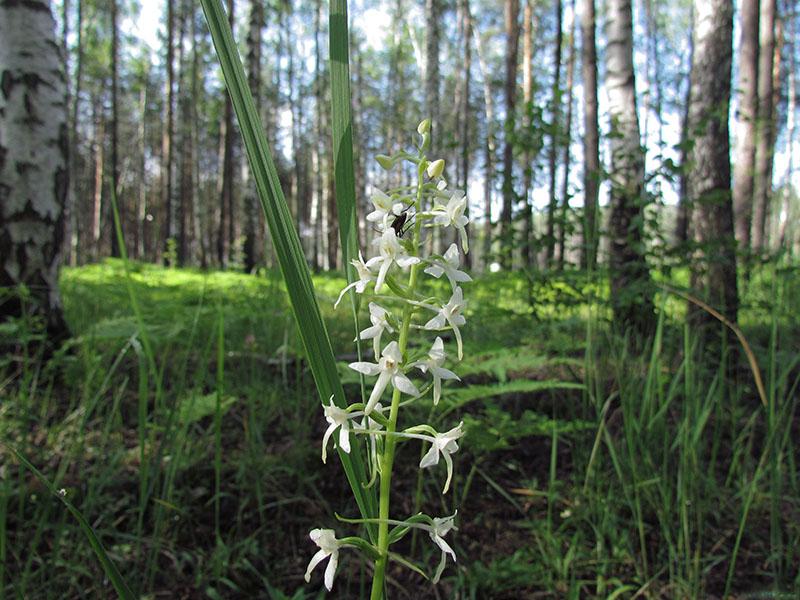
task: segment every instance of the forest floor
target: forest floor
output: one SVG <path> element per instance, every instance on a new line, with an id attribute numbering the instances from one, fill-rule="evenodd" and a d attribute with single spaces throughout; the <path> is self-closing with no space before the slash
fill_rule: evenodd
<path id="1" fill-rule="evenodd" d="M 800 419 L 797 415 L 800 392 L 800 270 L 766 267 L 751 277 L 739 323 L 765 378 L 765 398 L 760 398 L 748 362 L 729 368 L 730 349 L 703 348 L 686 325 L 684 300 L 660 293 L 655 338 L 635 353 L 611 330 L 603 285 L 578 273 L 535 279 L 519 274 L 494 274 L 466 286 L 465 360 L 455 368 L 464 383 L 448 385 L 435 413 L 421 408 L 411 415 L 448 428 L 463 419 L 465 429 L 450 493 L 441 497 L 442 472 L 419 472 L 415 448 L 399 453 L 393 504 L 395 515 L 459 513 L 452 543 L 459 557 L 436 586 L 397 564 L 389 571 L 389 597 L 458 599 L 609 598 L 796 598 L 800 593 Z M 23 322 L 0 333 L 18 339 L 18 351 L 0 361 L 0 437 L 26 455 L 83 512 L 131 587 L 144 598 L 323 598 L 320 572 L 306 585 L 302 574 L 316 549 L 307 534 L 314 527 L 332 527 L 342 536 L 351 528 L 332 515 L 358 516 L 338 460 L 319 461 L 325 422 L 278 272 L 255 276 L 135 265 L 129 280 L 120 262 L 64 270 L 61 282 L 66 314 L 74 337 L 46 361 L 26 351 L 38 332 Z M 114 594 L 76 522 L 33 476 L 4 454 L 0 470 L 0 598 L 108 598 Z M 345 280 L 334 274 L 319 274 L 313 280 L 348 394 L 359 395 L 359 381 L 345 365 L 355 356 L 350 308 L 332 306 Z M 343 550 L 332 598 L 366 598 L 371 567 L 354 552 Z M 405 538 L 403 549 L 429 574 L 440 556 L 426 535 Z"/>

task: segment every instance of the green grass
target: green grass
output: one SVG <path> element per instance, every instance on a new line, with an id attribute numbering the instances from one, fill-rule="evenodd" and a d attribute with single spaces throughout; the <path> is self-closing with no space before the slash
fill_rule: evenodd
<path id="1" fill-rule="evenodd" d="M 463 386 L 447 390 L 433 419 L 464 419 L 468 431 L 449 501 L 459 506 L 458 565 L 438 586 L 441 598 L 525 598 L 543 590 L 553 597 L 707 597 L 724 593 L 797 595 L 800 536 L 797 429 L 798 379 L 797 271 L 773 271 L 753 276 L 741 321 L 764 374 L 769 405 L 761 406 L 747 367 L 728 378 L 718 351 L 702 348 L 682 322 L 682 304 L 664 296 L 658 337 L 645 353 L 634 354 L 606 327 L 604 306 L 585 299 L 606 293 L 573 275 L 534 282 L 520 275 L 498 274 L 476 280 L 468 312 Z M 318 455 L 324 420 L 280 275 L 268 272 L 255 276 L 131 264 L 131 283 L 152 348 L 151 369 L 131 306 L 122 262 L 111 261 L 63 271 L 61 282 L 67 318 L 75 334 L 68 347 L 45 362 L 26 351 L 24 343 L 1 364 L 0 437 L 20 450 L 80 511 L 134 593 L 178 597 L 318 598 L 321 582 L 301 580 L 313 549 L 306 532 L 321 524 L 338 527 L 329 515 L 358 513 L 336 462 L 323 469 Z M 4 453 L 0 510 L 1 597 L 48 598 L 111 597 L 114 592 L 78 523 L 35 477 Z M 348 308 L 331 309 L 345 278 L 327 273 L 313 278 L 335 355 L 351 361 L 353 326 Z M 427 473 L 418 480 L 415 457 L 400 453 L 396 486 L 421 489 L 421 508 L 448 515 L 453 507 L 439 504 L 438 478 Z M 333 598 L 366 597 L 371 573 L 354 553 L 344 553 Z M 407 570 L 391 571 L 390 597 L 433 597 L 430 584 Z M 439 559 L 423 535 L 414 542 L 417 562 Z M 348 377 L 344 389 L 352 396 L 360 394 L 357 378 Z M 411 491 L 404 511 L 414 510 Z"/>

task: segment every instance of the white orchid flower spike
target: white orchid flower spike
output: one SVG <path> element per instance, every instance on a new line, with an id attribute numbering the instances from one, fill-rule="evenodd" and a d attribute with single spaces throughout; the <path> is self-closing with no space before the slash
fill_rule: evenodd
<path id="1" fill-rule="evenodd" d="M 375 209 L 366 216 L 366 221 L 378 223 L 378 227 L 382 231 L 386 230 L 389 225 L 389 218 L 400 215 L 403 211 L 403 203 L 395 202 L 390 197 L 380 190 L 376 190 L 371 199 Z"/>
<path id="2" fill-rule="evenodd" d="M 355 288 L 356 293 L 363 294 L 368 283 L 376 279 L 364 261 L 362 254 L 359 250 L 359 258 L 351 260 L 351 263 L 358 273 L 359 279 L 349 284 L 341 291 L 337 300 L 334 305 L 334 309 L 337 308 L 346 292 L 353 288 Z"/>
<path id="3" fill-rule="evenodd" d="M 444 540 L 444 536 L 452 530 L 457 530 L 454 524 L 454 520 L 456 516 L 457 512 L 452 515 L 447 517 L 433 517 L 431 525 L 422 524 L 420 527 L 428 532 L 431 539 L 439 548 L 442 552 L 441 559 L 434 576 L 432 580 L 434 584 L 438 582 L 445 568 L 447 555 L 451 556 L 454 562 L 456 562 L 456 554 L 450 545 Z"/>
<path id="4" fill-rule="evenodd" d="M 435 330 L 443 329 L 448 325 L 452 328 L 457 341 L 458 359 L 462 361 L 463 355 L 463 345 L 459 327 L 463 326 L 466 322 L 465 317 L 461 314 L 465 307 L 462 290 L 460 287 L 456 287 L 448 303 L 442 306 L 437 315 L 432 318 L 424 325 L 424 329 Z"/>
<path id="5" fill-rule="evenodd" d="M 378 363 L 360 362 L 351 363 L 349 367 L 356 371 L 369 376 L 378 376 L 377 380 L 364 410 L 364 414 L 369 415 L 375 407 L 389 383 L 401 392 L 415 397 L 419 396 L 419 391 L 401 369 L 402 355 L 397 342 L 392 341 L 384 348 Z"/>
<path id="6" fill-rule="evenodd" d="M 320 548 L 314 555 L 309 563 L 304 577 L 306 582 L 310 582 L 311 573 L 320 562 L 329 557 L 329 561 L 325 571 L 324 578 L 325 587 L 328 591 L 332 590 L 334 578 L 338 563 L 338 556 L 339 550 L 343 545 L 336 539 L 334 530 L 328 529 L 313 529 L 309 535 L 313 542 Z"/>
<path id="7" fill-rule="evenodd" d="M 431 261 L 432 265 L 425 269 L 425 273 L 431 275 L 436 278 L 440 278 L 444 274 L 448 279 L 454 291 L 458 283 L 471 282 L 472 278 L 466 273 L 457 269 L 460 265 L 460 256 L 456 244 L 452 244 L 443 256 L 443 261 L 435 259 Z"/>
<path id="8" fill-rule="evenodd" d="M 365 329 L 359 333 L 358 339 L 365 340 L 372 339 L 374 352 L 376 357 L 379 355 L 381 338 L 384 331 L 393 334 L 395 330 L 388 320 L 389 314 L 387 310 L 372 301 L 369 305 L 370 317 L 372 326 Z"/>
<path id="9" fill-rule="evenodd" d="M 322 444 L 322 461 L 326 464 L 327 454 L 327 445 L 332 435 L 338 427 L 339 430 L 338 445 L 345 453 L 349 453 L 351 449 L 349 436 L 350 432 L 350 421 L 353 419 L 363 415 L 363 411 L 359 411 L 349 412 L 336 406 L 333 400 L 334 396 L 332 394 L 329 400 L 330 404 L 323 407 L 325 418 L 329 425 L 324 434 Z"/>
<path id="10" fill-rule="evenodd" d="M 463 421 L 458 426 L 444 433 L 438 433 L 434 436 L 423 436 L 431 442 L 431 447 L 428 452 L 424 455 L 419 464 L 420 468 L 427 468 L 437 465 L 441 455 L 444 459 L 447 467 L 447 478 L 442 493 L 446 494 L 452 479 L 453 469 L 453 462 L 451 457 L 459 448 L 457 440 L 465 434 L 462 430 Z"/>
<path id="11" fill-rule="evenodd" d="M 402 268 L 406 268 L 420 262 L 420 258 L 410 256 L 399 242 L 395 231 L 390 227 L 383 232 L 380 238 L 375 241 L 379 249 L 380 255 L 369 259 L 366 264 L 367 268 L 371 269 L 378 268 L 378 273 L 375 285 L 375 292 L 380 293 L 387 274 L 392 264 L 396 264 Z"/>
<path id="12" fill-rule="evenodd" d="M 465 227 L 469 223 L 469 219 L 465 215 L 467 203 L 467 199 L 463 192 L 458 191 L 454 191 L 451 195 L 447 205 L 435 207 L 431 212 L 434 217 L 432 225 L 451 226 L 458 230 L 460 236 L 461 246 L 466 254 L 469 250 L 467 235 Z"/>
<path id="13" fill-rule="evenodd" d="M 441 366 L 447 357 L 444 351 L 444 344 L 442 338 L 437 336 L 431 349 L 428 354 L 428 359 L 424 361 L 417 361 L 414 365 L 424 373 L 430 372 L 433 377 L 433 404 L 437 406 L 441 396 L 442 380 L 460 380 L 460 378 L 453 372 Z"/>

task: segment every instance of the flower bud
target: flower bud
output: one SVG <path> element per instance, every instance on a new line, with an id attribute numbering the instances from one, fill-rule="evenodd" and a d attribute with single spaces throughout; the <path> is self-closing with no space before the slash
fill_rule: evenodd
<path id="1" fill-rule="evenodd" d="M 420 135 L 425 135 L 430 131 L 431 121 L 430 119 L 426 119 L 419 123 L 417 130 Z"/>
<path id="2" fill-rule="evenodd" d="M 427 171 L 428 177 L 432 179 L 441 176 L 444 170 L 445 163 L 443 159 L 439 159 L 430 163 L 427 167 Z"/>
<path id="3" fill-rule="evenodd" d="M 388 171 L 393 167 L 395 163 L 394 159 L 384 154 L 380 154 L 375 157 L 376 160 L 383 169 Z"/>

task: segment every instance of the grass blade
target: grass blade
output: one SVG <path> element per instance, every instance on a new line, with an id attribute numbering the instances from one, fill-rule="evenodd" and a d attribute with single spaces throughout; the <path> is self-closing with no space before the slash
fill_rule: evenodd
<path id="1" fill-rule="evenodd" d="M 28 469 L 50 493 L 61 501 L 78 522 L 81 529 L 87 538 L 101 565 L 106 575 L 109 579 L 122 600 L 134 600 L 135 597 L 93 530 L 82 514 L 65 496 L 58 492 L 49 480 L 40 471 L 12 446 L 4 444 L 24 467 Z"/>
<path id="2" fill-rule="evenodd" d="M 338 406 L 346 406 L 345 396 L 336 368 L 335 359 L 329 337 L 318 307 L 311 278 L 294 224 L 281 188 L 278 176 L 264 132 L 224 10 L 219 0 L 201 0 L 202 5 L 237 118 L 261 205 L 269 227 L 278 261 L 286 286 L 303 345 L 321 399 L 324 403 L 331 395 Z M 361 513 L 366 518 L 377 514 L 374 491 L 365 489 L 368 478 L 360 452 L 344 453 L 340 450 L 339 455 Z"/>

